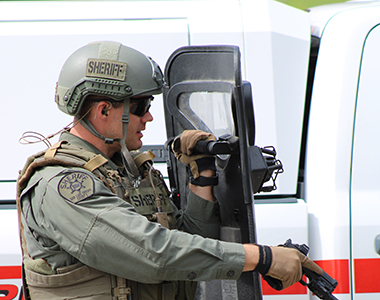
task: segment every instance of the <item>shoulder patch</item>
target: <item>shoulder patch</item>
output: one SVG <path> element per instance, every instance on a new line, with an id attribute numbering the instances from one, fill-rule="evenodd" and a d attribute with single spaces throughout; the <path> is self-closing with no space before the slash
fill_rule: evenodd
<path id="1" fill-rule="evenodd" d="M 93 195 L 94 193 L 94 179 L 90 176 L 83 172 L 77 171 L 69 174 L 63 177 L 60 181 L 58 185 L 58 190 L 60 195 L 67 200 L 72 201 L 70 202 L 76 203 L 85 199 Z"/>

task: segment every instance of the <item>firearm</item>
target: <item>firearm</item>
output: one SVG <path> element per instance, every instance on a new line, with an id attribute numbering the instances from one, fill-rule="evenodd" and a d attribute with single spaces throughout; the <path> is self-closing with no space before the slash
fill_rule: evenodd
<path id="1" fill-rule="evenodd" d="M 307 283 L 301 279 L 299 282 L 303 285 L 308 287 L 311 292 L 315 294 L 318 298 L 322 299 L 333 300 L 338 300 L 332 293 L 337 286 L 338 282 L 323 271 L 323 275 L 318 275 L 318 274 L 306 268 L 302 268 L 303 273 L 308 279 Z M 302 253 L 303 253 L 306 257 L 309 251 L 309 247 L 304 244 L 300 245 L 292 243 L 291 239 L 288 239 L 282 246 L 296 249 Z M 263 276 L 263 279 L 265 279 L 271 287 L 277 290 L 282 290 L 282 282 L 269 276 Z"/>

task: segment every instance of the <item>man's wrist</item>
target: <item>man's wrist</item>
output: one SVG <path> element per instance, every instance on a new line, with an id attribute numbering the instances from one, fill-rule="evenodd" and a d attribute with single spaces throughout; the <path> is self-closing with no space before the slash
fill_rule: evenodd
<path id="1" fill-rule="evenodd" d="M 216 201 L 213 195 L 213 186 L 203 186 L 195 185 L 190 183 L 189 186 L 190 189 L 193 193 L 202 198 L 209 201 L 214 202 Z M 206 177 L 210 177 L 215 176 L 215 171 L 213 170 L 204 170 L 200 172 L 200 176 Z"/>
<path id="2" fill-rule="evenodd" d="M 252 271 L 257 267 L 259 260 L 259 256 L 260 256 L 259 252 L 259 248 L 257 245 L 253 244 L 243 244 L 243 245 L 245 252 L 245 263 L 244 267 L 243 272 L 248 271 Z"/>
<path id="3" fill-rule="evenodd" d="M 208 170 L 203 170 L 200 172 L 200 176 L 206 177 L 210 177 L 215 176 L 216 173 L 215 170 L 214 170 L 206 169 Z"/>
<path id="4" fill-rule="evenodd" d="M 263 275 L 267 274 L 271 266 L 272 262 L 272 252 L 270 247 L 268 246 L 257 245 L 259 249 L 259 260 L 255 269 L 253 270 Z"/>
<path id="5" fill-rule="evenodd" d="M 204 170 L 199 173 L 199 177 L 195 178 L 194 177 L 190 171 L 190 183 L 197 186 L 203 186 L 201 187 L 210 186 L 214 186 L 218 184 L 218 176 L 216 175 L 214 170 L 209 169 L 205 170 Z"/>

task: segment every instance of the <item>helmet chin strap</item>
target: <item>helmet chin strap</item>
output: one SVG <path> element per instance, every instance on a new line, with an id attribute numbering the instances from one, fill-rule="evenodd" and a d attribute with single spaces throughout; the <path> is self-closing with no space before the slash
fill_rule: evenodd
<path id="1" fill-rule="evenodd" d="M 128 149 L 127 148 L 126 143 L 127 133 L 129 121 L 129 110 L 130 98 L 126 98 L 125 100 L 124 98 L 124 104 L 122 117 L 121 119 L 123 128 L 122 129 L 122 139 L 115 139 L 120 142 L 121 147 L 121 151 L 123 159 L 123 163 L 126 170 L 129 178 L 132 182 L 135 187 L 138 187 L 139 183 L 140 183 L 141 177 L 136 165 Z"/>
<path id="2" fill-rule="evenodd" d="M 105 140 L 103 141 L 107 144 L 113 144 L 113 142 L 117 139 L 113 139 L 107 138 L 102 135 L 95 129 L 90 121 L 86 118 L 81 118 L 79 121 L 80 124 L 95 136 L 99 138 L 100 139 Z"/>
<path id="3" fill-rule="evenodd" d="M 97 137 L 103 140 L 107 144 L 112 144 L 116 141 L 120 143 L 121 147 L 121 152 L 123 160 L 123 164 L 129 178 L 135 187 L 138 187 L 141 179 L 141 176 L 133 159 L 126 145 L 127 132 L 128 128 L 129 120 L 129 110 L 130 98 L 126 98 L 124 101 L 123 113 L 121 119 L 123 128 L 122 129 L 122 139 L 113 139 L 107 138 L 99 133 L 94 127 L 90 121 L 86 118 L 81 118 L 79 122 L 84 127 L 90 132 Z"/>

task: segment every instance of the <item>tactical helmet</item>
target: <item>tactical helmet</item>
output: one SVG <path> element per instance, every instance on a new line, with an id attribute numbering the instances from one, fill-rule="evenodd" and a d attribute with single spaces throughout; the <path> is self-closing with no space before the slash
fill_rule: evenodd
<path id="1" fill-rule="evenodd" d="M 132 48 L 128 47 L 116 42 L 106 41 L 91 43 L 79 49 L 70 56 L 64 64 L 60 73 L 56 88 L 55 96 L 55 100 L 60 110 L 70 115 L 74 116 L 78 114 L 83 104 L 85 98 L 89 95 L 96 95 L 105 96 L 117 101 L 121 101 L 127 97 L 131 97 L 139 95 L 149 95 L 160 94 L 164 85 L 164 80 L 163 75 L 159 67 L 151 58 Z"/>

